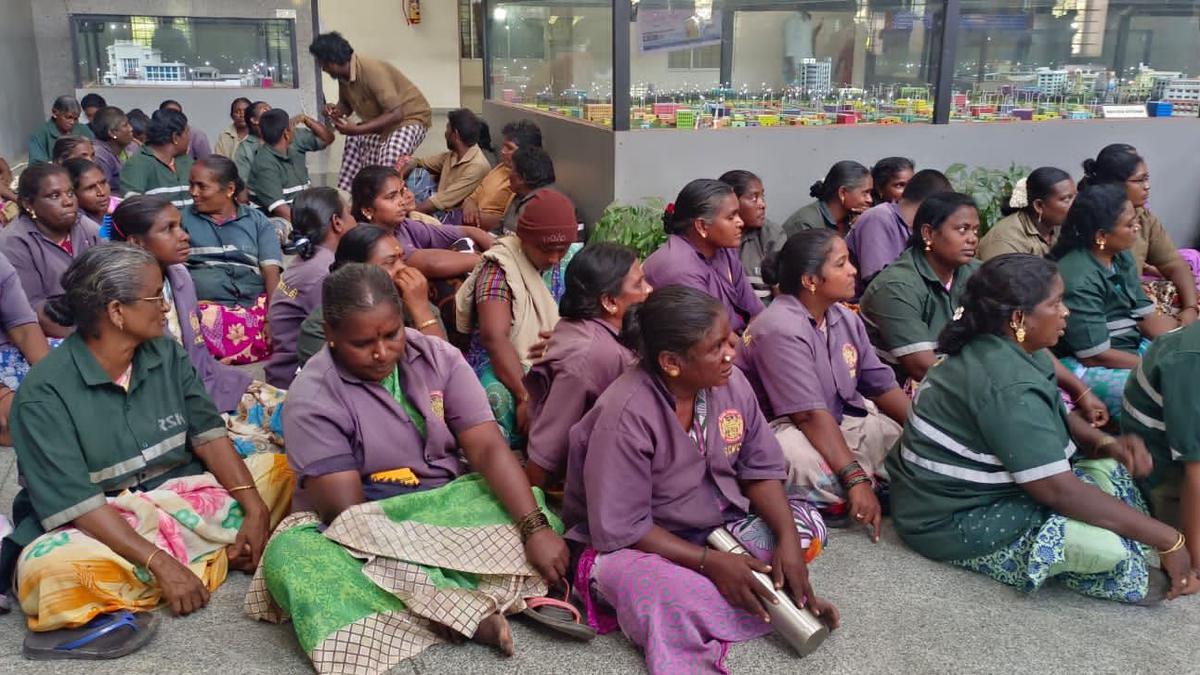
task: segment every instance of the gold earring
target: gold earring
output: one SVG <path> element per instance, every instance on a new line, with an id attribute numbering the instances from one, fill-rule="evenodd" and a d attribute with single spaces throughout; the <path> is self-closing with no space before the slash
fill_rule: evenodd
<path id="1" fill-rule="evenodd" d="M 372 215 L 370 214 L 364 214 L 365 218 L 368 223 L 372 221 Z"/>
<path id="2" fill-rule="evenodd" d="M 807 290 L 811 293 L 815 293 L 816 291 L 816 286 L 815 284 L 811 284 L 807 286 Z"/>
<path id="3" fill-rule="evenodd" d="M 1013 330 L 1018 343 L 1024 343 L 1026 336 L 1026 330 L 1023 321 L 1019 323 L 1013 320 L 1010 324 L 1010 326 Z"/>
<path id="4" fill-rule="evenodd" d="M 1098 240 L 1098 247 L 1101 251 L 1105 250 L 1106 245 L 1105 240 Z"/>
<path id="5" fill-rule="evenodd" d="M 929 240 L 925 240 L 925 245 L 924 250 L 927 252 L 931 251 L 932 246 L 931 245 L 931 241 Z"/>
<path id="6" fill-rule="evenodd" d="M 336 345 L 334 341 L 330 341 L 328 343 L 328 347 L 331 349 L 333 349 L 337 346 Z"/>
<path id="7" fill-rule="evenodd" d="M 671 369 L 667 371 L 668 376 L 673 377 L 677 377 L 679 374 L 679 370 L 677 369 Z"/>

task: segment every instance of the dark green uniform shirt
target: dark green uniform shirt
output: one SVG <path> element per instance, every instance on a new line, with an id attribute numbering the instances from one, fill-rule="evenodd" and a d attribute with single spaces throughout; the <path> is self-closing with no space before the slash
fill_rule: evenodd
<path id="1" fill-rule="evenodd" d="M 1070 459 L 1076 451 L 1067 430 L 1066 411 L 1057 389 L 1051 357 L 1045 350 L 1029 355 L 1011 340 L 984 334 L 970 341 L 959 354 L 948 356 L 931 368 L 918 391 L 896 452 L 886 462 L 891 481 L 891 506 L 896 528 L 907 544 L 920 553 L 936 560 L 961 560 L 985 555 L 1007 545 L 1033 527 L 1040 526 L 1049 514 L 1020 485 L 1071 470 Z"/>
<path id="2" fill-rule="evenodd" d="M 238 146 L 234 153 L 233 160 L 240 176 L 244 183 L 248 181 L 250 176 L 253 163 L 258 151 L 263 145 L 262 139 L 250 133 Z"/>
<path id="3" fill-rule="evenodd" d="M 815 200 L 793 213 L 781 226 L 787 237 L 804 230 L 817 229 L 824 227 L 837 230 L 838 226 L 832 217 L 824 203 L 819 200 Z"/>
<path id="4" fill-rule="evenodd" d="M 185 154 L 175 157 L 175 170 L 173 171 L 154 154 L 149 146 L 143 145 L 138 153 L 131 157 L 121 168 L 121 182 L 126 198 L 140 194 L 157 195 L 168 200 L 181 210 L 193 203 L 189 191 L 190 174 L 193 164 L 192 158 Z"/>
<path id="5" fill-rule="evenodd" d="M 134 354 L 129 392 L 116 385 L 95 359 L 79 333 L 74 333 L 33 368 L 22 384 L 12 407 L 12 435 L 23 489 L 14 502 L 15 542 L 23 547 L 44 532 L 65 525 L 105 504 L 107 498 L 127 489 L 149 490 L 171 478 L 200 474 L 206 469 L 193 453 L 193 448 L 226 435 L 226 428 L 183 348 L 168 336 L 142 343 Z"/>
<path id="6" fill-rule="evenodd" d="M 1143 439 L 1154 460 L 1154 469 L 1148 481 L 1151 486 L 1159 484 L 1176 467 L 1175 462 L 1200 462 L 1200 410 L 1196 403 L 1196 383 L 1200 381 L 1200 322 L 1175 330 L 1157 338 L 1128 378 L 1125 389 L 1121 424 L 1123 432 L 1136 434 Z"/>
<path id="7" fill-rule="evenodd" d="M 268 215 L 281 205 L 290 205 L 297 193 L 307 188 L 310 184 L 305 155 L 309 152 L 324 149 L 324 144 L 307 128 L 297 129 L 286 153 L 281 153 L 273 147 L 263 144 L 257 149 L 251 167 L 249 177 L 246 181 L 252 200 Z"/>
<path id="8" fill-rule="evenodd" d="M 1112 267 L 1107 269 L 1089 250 L 1076 249 L 1063 256 L 1058 262 L 1059 273 L 1065 284 L 1064 303 L 1070 311 L 1065 335 L 1054 348 L 1057 355 L 1085 359 L 1115 348 L 1136 355 L 1141 339 L 1137 326 L 1139 320 L 1153 311 L 1154 306 L 1145 294 L 1137 274 L 1133 255 L 1127 250 L 1114 256 Z"/>
<path id="9" fill-rule="evenodd" d="M 94 139 L 94 134 L 86 124 L 77 122 L 68 134 L 63 134 L 51 119 L 36 129 L 30 137 L 28 151 L 28 163 L 31 165 L 38 162 L 49 162 L 52 158 L 53 148 L 57 140 L 64 135 L 70 135 L 79 136 L 90 139 Z"/>
<path id="10" fill-rule="evenodd" d="M 943 327 L 953 319 L 969 278 L 982 264 L 975 259 L 955 270 L 949 290 L 944 286 L 931 267 L 922 251 L 909 247 L 893 262 L 876 275 L 865 290 L 860 302 L 860 310 L 870 338 L 881 358 L 894 366 L 901 381 L 906 375 L 899 366 L 899 357 L 919 352 L 936 350 L 938 337 Z"/>

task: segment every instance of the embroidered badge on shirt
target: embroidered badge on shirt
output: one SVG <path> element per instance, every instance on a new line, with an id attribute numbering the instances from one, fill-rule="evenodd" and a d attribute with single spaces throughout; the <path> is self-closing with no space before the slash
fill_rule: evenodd
<path id="1" fill-rule="evenodd" d="M 858 358 L 858 353 L 856 348 L 851 343 L 845 343 L 842 349 L 842 356 L 851 377 L 855 377 L 857 372 Z"/>
<path id="2" fill-rule="evenodd" d="M 430 405 L 432 413 L 440 420 L 444 420 L 444 396 L 442 391 L 434 391 L 430 393 Z"/>
<path id="3" fill-rule="evenodd" d="M 744 435 L 744 420 L 742 414 L 737 409 L 730 409 L 723 412 L 718 418 L 718 428 L 722 439 L 725 443 L 725 455 L 729 456 L 737 453 L 741 448 Z"/>
<path id="4" fill-rule="evenodd" d="M 748 329 L 743 333 L 742 340 L 745 347 L 750 347 L 752 339 L 750 331 Z"/>

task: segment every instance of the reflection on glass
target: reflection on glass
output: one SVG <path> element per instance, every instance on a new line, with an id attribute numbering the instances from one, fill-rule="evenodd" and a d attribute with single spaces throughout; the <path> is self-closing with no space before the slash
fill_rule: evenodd
<path id="1" fill-rule="evenodd" d="M 138 16 L 74 15 L 72 21 L 76 55 L 76 83 L 78 87 L 111 86 L 253 87 L 297 87 L 293 20 L 268 20 Z"/>
<path id="2" fill-rule="evenodd" d="M 1200 2 L 1157 0 L 963 0 L 958 55 L 954 76 L 955 91 L 953 117 L 964 120 L 1090 118 L 1113 112 L 1101 106 L 1128 105 L 1133 115 L 1196 114 L 1200 98 L 1200 50 L 1195 49 L 1200 33 Z"/>
<path id="3" fill-rule="evenodd" d="M 593 0 L 558 0 L 546 2 L 493 2 L 488 20 L 488 42 L 493 98 L 608 126 L 612 125 L 612 3 Z"/>
<path id="4" fill-rule="evenodd" d="M 633 128 L 670 127 L 682 128 L 923 122 L 932 120 L 932 75 L 937 54 L 939 20 L 945 4 L 940 0 L 779 0 L 772 2 L 747 2 L 743 0 L 695 0 L 691 2 L 640 0 L 631 30 L 631 73 L 633 109 L 630 122 Z M 723 48 L 728 65 L 721 69 Z"/>

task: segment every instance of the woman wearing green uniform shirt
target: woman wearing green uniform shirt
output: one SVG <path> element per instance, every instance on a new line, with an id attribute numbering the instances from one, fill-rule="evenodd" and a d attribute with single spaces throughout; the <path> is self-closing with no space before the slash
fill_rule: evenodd
<path id="1" fill-rule="evenodd" d="M 1150 470 L 1150 457 L 1137 437 L 1112 437 L 1095 428 L 1080 413 L 1067 413 L 1055 386 L 1052 360 L 1046 352 L 1066 330 L 1069 311 L 1064 305 L 1064 284 L 1052 262 L 1025 254 L 1006 254 L 990 260 L 968 282 L 961 316 L 945 328 L 939 339 L 939 351 L 946 356 L 931 368 L 920 386 L 898 448 L 886 462 L 892 481 L 892 508 L 897 530 L 908 545 L 926 556 L 986 574 L 1004 583 L 1032 592 L 1054 577 L 1072 589 L 1092 597 L 1144 604 L 1175 597 L 1197 584 L 1184 534 L 1150 517 L 1130 474 L 1143 476 Z M 1149 548 L 1157 549 L 1166 576 L 1148 566 Z"/>
<path id="2" fill-rule="evenodd" d="M 1140 285 L 1131 249 L 1138 239 L 1140 227 L 1123 185 L 1105 184 L 1084 187 L 1077 195 L 1050 256 L 1056 260 L 1066 288 L 1064 301 L 1071 312 L 1064 337 L 1055 350 L 1064 365 L 1098 395 L 1114 418 L 1119 416 L 1124 388 L 1131 368 L 1136 367 L 1150 340 L 1179 326 L 1179 321 L 1157 313 Z"/>
<path id="3" fill-rule="evenodd" d="M 283 455 L 260 455 L 252 462 L 241 462 L 227 437 L 225 426 L 182 346 L 163 334 L 167 310 L 160 267 L 150 253 L 126 244 L 107 244 L 82 252 L 62 277 L 66 293 L 48 303 L 47 310 L 62 325 L 76 325 L 76 332 L 31 370 L 13 403 L 12 432 L 23 488 L 13 507 L 17 528 L 9 540 L 23 548 L 17 561 L 16 590 L 31 631 L 23 644 L 27 658 L 111 658 L 129 653 L 147 642 L 157 625 L 157 614 L 144 614 L 165 600 L 176 614 L 188 614 L 203 607 L 230 569 L 255 570 L 275 514 L 278 518 L 291 498 L 291 479 Z"/>

